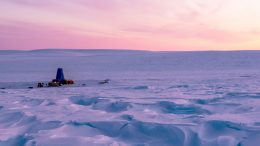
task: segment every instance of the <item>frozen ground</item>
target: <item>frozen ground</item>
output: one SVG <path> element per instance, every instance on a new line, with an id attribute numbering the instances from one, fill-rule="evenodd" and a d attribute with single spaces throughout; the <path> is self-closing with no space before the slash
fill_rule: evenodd
<path id="1" fill-rule="evenodd" d="M 0 51 L 0 89 L 0 111 L 0 146 L 26 145 L 31 146 L 37 145 L 42 146 L 68 146 L 75 145 L 79 146 L 92 145 L 96 146 L 105 145 L 118 146 L 116 145 L 158 146 L 259 146 L 260 139 L 260 52 L 256 51 L 230 52 L 156 52 L 134 51 L 100 51 L 92 50 L 88 51 L 54 50 L 41 50 L 28 52 L 10 51 Z M 77 84 L 71 87 L 31 89 L 27 89 L 38 81 L 48 81 L 55 77 L 57 67 L 63 67 L 67 78 L 77 80 Z M 98 82 L 109 77 L 112 83 L 99 86 Z"/>

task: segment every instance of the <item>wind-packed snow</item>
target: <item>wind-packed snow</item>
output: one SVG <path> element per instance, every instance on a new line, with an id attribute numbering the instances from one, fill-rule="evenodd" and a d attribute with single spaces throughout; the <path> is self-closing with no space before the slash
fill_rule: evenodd
<path id="1" fill-rule="evenodd" d="M 222 52 L 159 52 L 137 51 L 93 50 L 39 50 L 37 51 L 0 51 L 0 146 L 12 146 L 21 145 L 32 146 L 36 145 L 43 146 L 69 146 L 73 145 L 82 146 L 90 145 L 97 146 L 110 145 L 108 146 L 130 145 L 141 146 L 145 145 L 160 146 L 259 146 L 260 140 L 260 51 Z M 66 78 L 76 80 L 76 85 L 51 88 L 35 88 L 37 82 L 48 82 L 55 77 L 57 67 L 63 67 Z M 107 78 L 112 81 L 108 84 L 97 84 Z M 27 87 L 35 87 L 30 89 Z"/>

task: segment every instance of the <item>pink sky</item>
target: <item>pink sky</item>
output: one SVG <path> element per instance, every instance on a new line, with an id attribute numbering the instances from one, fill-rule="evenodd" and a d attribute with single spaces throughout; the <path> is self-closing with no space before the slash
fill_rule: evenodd
<path id="1" fill-rule="evenodd" d="M 179 51 L 188 50 L 260 50 L 260 0 L 162 0 L 61 0 L 1 0 L 0 5 L 0 49 L 43 49 L 47 48 L 108 49 L 123 49 L 152 50 L 156 51 L 167 50 Z"/>

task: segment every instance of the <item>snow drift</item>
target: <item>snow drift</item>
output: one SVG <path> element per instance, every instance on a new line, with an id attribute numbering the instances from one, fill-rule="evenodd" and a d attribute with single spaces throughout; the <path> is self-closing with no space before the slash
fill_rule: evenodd
<path id="1" fill-rule="evenodd" d="M 259 90 L 260 84 L 260 52 L 256 51 L 224 52 L 156 52 L 134 51 L 96 50 L 40 50 L 36 51 L 0 51 L 0 145 L 24 145 L 28 146 L 39 145 L 92 145 L 96 146 L 107 145 L 156 145 L 191 146 L 256 146 L 260 141 L 260 94 Z M 54 88 L 41 88 L 27 89 L 38 81 L 48 81 L 54 78 L 57 67 L 63 67 L 65 76 L 77 81 L 75 86 Z M 97 82 L 107 78 L 112 79 L 109 84 L 101 85 Z"/>

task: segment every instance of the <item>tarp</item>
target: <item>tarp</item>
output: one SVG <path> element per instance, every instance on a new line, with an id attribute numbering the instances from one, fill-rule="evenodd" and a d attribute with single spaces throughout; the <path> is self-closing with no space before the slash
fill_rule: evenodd
<path id="1" fill-rule="evenodd" d="M 56 76 L 56 80 L 60 81 L 64 81 L 65 80 L 63 70 L 62 68 L 58 68 Z"/>

